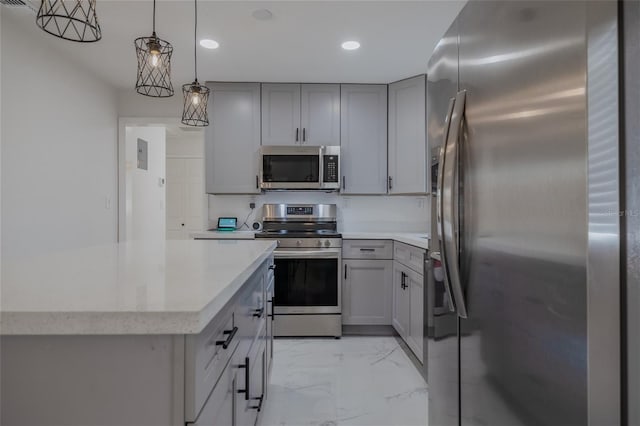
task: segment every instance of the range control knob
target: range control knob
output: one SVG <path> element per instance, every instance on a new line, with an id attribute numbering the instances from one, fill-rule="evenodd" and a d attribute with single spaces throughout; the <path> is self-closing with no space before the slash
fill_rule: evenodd
<path id="1" fill-rule="evenodd" d="M 317 244 L 318 247 L 321 247 L 322 245 L 322 241 L 320 240 L 318 240 L 316 244 Z"/>
<path id="2" fill-rule="evenodd" d="M 325 240 L 324 245 L 326 246 L 324 247 L 329 247 L 331 246 L 331 242 L 329 240 Z"/>
<path id="3" fill-rule="evenodd" d="M 296 244 L 298 247 L 302 245 L 302 241 L 301 240 L 297 240 L 296 243 Z"/>

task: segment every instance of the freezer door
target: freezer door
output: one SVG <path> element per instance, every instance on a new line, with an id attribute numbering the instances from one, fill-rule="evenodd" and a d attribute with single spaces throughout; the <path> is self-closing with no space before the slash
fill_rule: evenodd
<path id="1" fill-rule="evenodd" d="M 583 2 L 501 1 L 470 1 L 459 16 L 460 39 L 459 56 L 460 90 L 467 90 L 464 128 L 460 140 L 461 182 L 461 272 L 469 318 L 460 320 L 461 425 L 466 426 L 558 426 L 587 426 L 587 188 L 586 9 Z"/>
<path id="2" fill-rule="evenodd" d="M 442 261 L 439 255 L 441 243 L 437 237 L 439 235 L 436 197 L 432 197 L 431 227 L 430 258 L 427 262 L 427 279 L 425 307 L 426 326 L 425 331 L 426 374 L 429 387 L 429 425 L 440 426 L 458 426 L 459 416 L 458 389 L 458 352 L 457 317 L 445 279 Z M 432 155 L 432 185 L 435 192 L 441 178 L 442 171 L 439 148 L 443 146 L 453 106 L 450 101 L 456 96 L 458 81 L 457 59 L 458 55 L 458 44 L 457 21 L 455 21 L 437 46 L 429 62 L 427 76 L 427 131 L 429 144 Z"/>

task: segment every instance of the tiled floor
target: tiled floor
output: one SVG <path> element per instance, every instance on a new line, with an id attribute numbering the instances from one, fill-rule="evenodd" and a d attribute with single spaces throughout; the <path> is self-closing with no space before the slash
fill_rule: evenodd
<path id="1" fill-rule="evenodd" d="M 427 387 L 423 379 L 394 337 L 344 337 L 340 340 L 328 339 L 276 339 L 274 346 L 274 363 L 268 397 L 260 426 L 297 426 L 308 425 L 331 426 L 355 425 L 368 426 L 423 426 L 427 424 Z"/>

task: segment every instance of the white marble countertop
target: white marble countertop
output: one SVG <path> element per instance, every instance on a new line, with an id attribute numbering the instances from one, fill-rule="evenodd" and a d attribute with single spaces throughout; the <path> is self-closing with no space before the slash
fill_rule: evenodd
<path id="1" fill-rule="evenodd" d="M 0 335 L 85 334 L 190 334 L 200 332 L 231 299 L 256 269 L 269 257 L 277 245 L 271 241 L 241 241 L 235 240 L 199 241 L 187 240 L 120 243 L 52 253 L 35 257 L 2 260 L 2 283 L 0 303 Z"/>
<path id="2" fill-rule="evenodd" d="M 255 231 L 223 231 L 207 230 L 190 234 L 190 238 L 195 239 L 212 239 L 223 240 L 228 239 L 232 240 L 255 239 Z"/>
<path id="3" fill-rule="evenodd" d="M 396 241 L 411 245 L 428 250 L 429 248 L 429 243 L 430 235 L 427 233 L 415 233 L 393 232 L 342 232 L 343 239 L 387 239 Z"/>
<path id="4" fill-rule="evenodd" d="M 429 241 L 430 237 L 429 233 L 387 232 L 369 232 L 365 231 L 361 232 L 354 232 L 342 231 L 343 239 L 387 239 L 409 244 L 424 249 L 429 249 Z M 206 231 L 195 233 L 191 233 L 190 238 L 207 239 L 234 239 L 238 240 L 245 239 L 255 239 L 255 231 L 236 231 L 232 232 Z"/>

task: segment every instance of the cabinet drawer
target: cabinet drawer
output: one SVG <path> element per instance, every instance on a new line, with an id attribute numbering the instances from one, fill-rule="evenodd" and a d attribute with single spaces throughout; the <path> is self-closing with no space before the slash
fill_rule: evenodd
<path id="1" fill-rule="evenodd" d="M 343 240 L 342 257 L 348 259 L 393 259 L 393 241 L 389 240 Z"/>
<path id="2" fill-rule="evenodd" d="M 236 425 L 241 426 L 255 426 L 259 413 L 263 409 L 265 390 L 265 363 L 266 347 L 265 342 L 266 328 L 261 330 L 258 336 L 251 346 L 249 352 L 245 354 L 235 354 L 233 364 L 239 366 L 237 372 Z"/>
<path id="3" fill-rule="evenodd" d="M 185 413 L 187 421 L 194 421 L 215 385 L 239 343 L 238 328 L 235 323 L 233 310 L 229 309 L 220 317 L 213 320 L 200 334 L 193 336 L 187 336 L 186 343 L 185 366 Z"/>
<path id="4" fill-rule="evenodd" d="M 235 320 L 238 327 L 239 342 L 238 353 L 244 356 L 249 350 L 252 344 L 262 327 L 264 327 L 267 314 L 264 288 L 265 274 L 262 268 L 251 277 L 248 284 L 239 297 L 235 305 Z"/>
<path id="5" fill-rule="evenodd" d="M 412 269 L 420 274 L 424 274 L 424 258 L 426 251 L 423 249 L 399 242 L 394 242 L 394 260 Z"/>
<path id="6" fill-rule="evenodd" d="M 222 374 L 220 379 L 211 394 L 194 424 L 194 426 L 231 426 L 233 423 L 235 403 L 234 403 L 236 383 L 235 378 L 236 370 L 230 363 Z"/>

